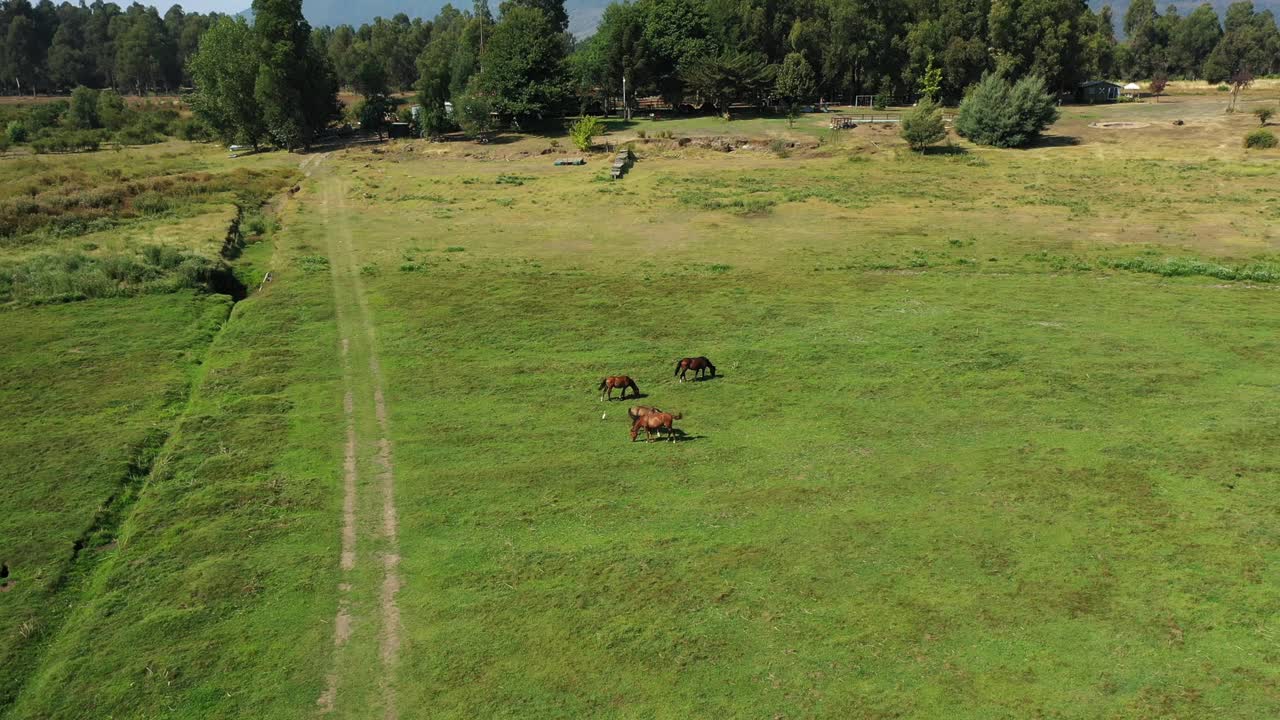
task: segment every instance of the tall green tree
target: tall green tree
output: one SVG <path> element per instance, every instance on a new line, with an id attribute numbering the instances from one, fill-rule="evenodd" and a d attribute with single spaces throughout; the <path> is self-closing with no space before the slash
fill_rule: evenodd
<path id="1" fill-rule="evenodd" d="M 1190 78 L 1197 79 L 1203 77 L 1205 62 L 1221 40 L 1222 31 L 1218 15 L 1212 5 L 1205 2 L 1192 11 L 1180 24 L 1170 39 L 1169 55 L 1171 67 L 1178 73 Z"/>
<path id="2" fill-rule="evenodd" d="M 789 119 L 793 120 L 797 113 L 797 105 L 806 100 L 812 99 L 817 91 L 816 75 L 803 53 L 794 52 L 787 55 L 782 65 L 777 71 L 774 91 L 786 108 Z"/>
<path id="3" fill-rule="evenodd" d="M 418 79 L 416 86 L 419 104 L 422 108 L 421 123 L 424 136 L 437 137 L 448 131 L 454 125 L 446 111 L 445 103 L 451 101 L 451 60 L 455 55 L 461 32 L 461 14 L 448 7 L 436 18 L 430 40 L 417 59 Z M 446 11 L 451 11 L 455 14 L 451 17 Z"/>
<path id="4" fill-rule="evenodd" d="M 122 20 L 123 31 L 116 40 L 116 53 L 115 76 L 122 86 L 140 94 L 153 88 L 165 87 L 167 78 L 172 77 L 171 67 L 176 62 L 163 23 L 155 9 L 135 5 Z"/>
<path id="5" fill-rule="evenodd" d="M 1255 12 L 1252 2 L 1237 2 L 1229 6 L 1224 22 L 1224 35 L 1204 63 L 1204 77 L 1211 82 L 1227 81 L 1245 72 L 1253 76 L 1280 71 L 1280 32 L 1277 28 L 1274 16 L 1269 12 Z"/>
<path id="6" fill-rule="evenodd" d="M 13 17 L 10 21 L 3 48 L 3 58 L 6 77 L 13 78 L 18 91 L 35 94 L 40 77 L 43 55 L 40 45 L 35 24 L 31 17 L 25 14 Z"/>
<path id="7" fill-rule="evenodd" d="M 727 52 L 722 54 L 696 59 L 681 71 L 689 88 L 707 100 L 727 119 L 731 118 L 731 105 L 743 101 L 755 101 L 773 85 L 775 68 L 769 65 L 765 56 L 761 53 Z"/>
<path id="8" fill-rule="evenodd" d="M 1083 30 L 1089 13 L 1087 5 L 1080 0 L 992 0 L 989 18 L 990 46 L 995 56 L 995 70 L 1012 77 L 1035 76 L 1042 78 L 1047 87 L 1057 90 L 1072 89 L 1085 78 L 1082 73 L 1086 34 Z"/>
<path id="9" fill-rule="evenodd" d="M 499 6 L 501 15 L 506 15 L 510 10 L 520 7 L 530 8 L 542 11 L 551 23 L 562 33 L 568 29 L 569 17 L 563 0 L 505 0 Z"/>
<path id="10" fill-rule="evenodd" d="M 83 22 L 77 13 L 60 24 L 55 34 L 48 55 L 48 71 L 50 84 L 58 88 L 64 88 L 90 84 L 94 82 L 90 72 L 90 64 L 85 49 L 86 43 L 83 31 Z"/>
<path id="11" fill-rule="evenodd" d="M 318 131 L 338 116 L 337 81 L 327 61 L 310 42 L 310 27 L 301 12 L 302 0 L 254 0 L 253 6 L 255 21 L 253 30 L 259 55 L 259 62 L 254 85 L 254 96 L 263 113 L 267 133 L 276 145 L 291 150 L 309 145 Z"/>
<path id="12" fill-rule="evenodd" d="M 202 37 L 198 50 L 188 66 L 196 88 L 190 102 L 194 113 L 210 127 L 215 135 L 226 144 L 241 143 L 258 147 L 266 136 L 266 119 L 255 92 L 259 63 L 253 31 L 243 19 L 232 19 L 223 17 L 216 22 Z"/>
<path id="13" fill-rule="evenodd" d="M 481 70 L 469 81 L 467 94 L 476 98 L 484 98 L 495 112 L 518 123 L 555 111 L 566 98 L 567 80 L 565 61 L 566 53 L 566 39 L 557 26 L 542 10 L 521 5 L 507 5 L 485 46 L 481 59 Z"/>

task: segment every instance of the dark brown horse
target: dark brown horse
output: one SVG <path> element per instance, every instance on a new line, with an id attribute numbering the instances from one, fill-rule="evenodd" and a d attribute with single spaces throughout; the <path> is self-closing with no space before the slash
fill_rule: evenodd
<path id="1" fill-rule="evenodd" d="M 683 358 L 677 364 L 675 371 L 675 376 L 680 378 L 681 383 L 685 380 L 686 374 L 689 370 L 695 371 L 695 380 L 704 377 L 708 370 L 712 378 L 716 377 L 716 368 L 707 357 L 697 357 L 695 358 Z"/>
<path id="2" fill-rule="evenodd" d="M 613 389 L 621 389 L 621 399 L 625 399 L 627 389 L 630 388 L 633 392 L 635 397 L 639 397 L 640 393 L 637 384 L 629 377 L 625 376 L 605 377 L 600 384 L 599 389 L 601 393 L 601 401 L 605 401 L 607 392 L 607 396 L 611 401 Z"/>
<path id="3" fill-rule="evenodd" d="M 645 406 L 636 406 L 629 408 L 628 415 L 632 423 L 639 419 L 648 415 L 661 413 L 662 411 L 657 408 Z"/>
<path id="4" fill-rule="evenodd" d="M 636 440 L 640 431 L 644 430 L 648 442 L 653 442 L 653 437 L 655 433 L 661 438 L 662 432 L 666 431 L 670 442 L 675 442 L 675 432 L 673 426 L 673 421 L 682 419 L 682 414 L 658 413 L 646 414 L 636 419 L 632 426 L 630 436 L 632 443 Z"/>

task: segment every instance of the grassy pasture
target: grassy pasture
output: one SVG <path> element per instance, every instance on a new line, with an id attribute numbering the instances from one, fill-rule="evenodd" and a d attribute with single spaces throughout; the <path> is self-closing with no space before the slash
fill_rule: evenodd
<path id="1" fill-rule="evenodd" d="M 1275 431 L 1276 286 L 1225 285 L 1216 278 L 1167 279 L 1156 272 L 1167 258 L 1208 258 L 1221 267 L 1254 267 L 1278 277 L 1274 159 L 1206 145 L 1238 119 L 1124 135 L 1092 130 L 1078 109 L 1054 133 L 1077 139 L 1026 153 L 982 151 L 919 158 L 867 145 L 852 163 L 841 148 L 783 160 L 764 153 L 702 153 L 641 146 L 641 162 L 623 183 L 601 181 L 598 169 L 549 169 L 544 158 L 462 164 L 411 153 L 343 166 L 393 385 L 410 579 L 405 621 L 411 639 L 404 692 L 436 717 L 1153 717 L 1268 717 L 1277 711 L 1273 648 L 1276 466 L 1269 449 Z M 601 421 L 594 380 L 632 372 L 652 404 L 686 413 L 687 443 L 629 446 L 620 403 Z M 705 353 L 721 364 L 722 380 L 679 386 L 669 376 L 676 357 Z M 1150 273 L 1116 270 L 1121 259 Z"/>
<path id="2" fill-rule="evenodd" d="M 0 311 L 0 405 L 6 409 L 0 421 L 0 484 L 5 489 L 6 511 L 0 519 L 0 561 L 9 566 L 10 584 L 0 597 L 0 708 L 9 703 L 33 665 L 36 651 L 52 634 L 79 592 L 83 571 L 108 551 L 115 538 L 99 534 L 107 519 L 131 504 L 139 478 L 182 408 L 206 346 L 228 312 L 229 300 L 186 294 L 124 301 L 108 300 L 61 306 Z"/>
<path id="3" fill-rule="evenodd" d="M 133 294 L 205 286 L 222 265 L 229 227 L 241 216 L 242 233 L 252 239 L 267 229 L 258 207 L 293 181 L 296 170 L 283 154 L 229 160 L 219 148 L 185 143 L 173 143 L 123 152 L 102 152 L 84 156 L 33 156 L 0 161 L 0 303 L 26 304 Z"/>
<path id="4" fill-rule="evenodd" d="M 296 250 L 251 246 L 243 261 L 257 268 L 277 267 L 279 279 L 260 294 L 238 304 L 228 324 L 209 349 L 197 387 L 120 532 L 117 546 L 98 563 L 84 594 L 46 649 L 7 718 L 141 717 L 299 717 L 313 709 L 327 667 L 334 602 L 329 578 L 338 500 L 333 468 L 341 465 L 341 450 L 331 442 L 338 420 L 336 371 L 327 356 L 335 344 L 329 286 L 326 276 L 293 269 Z"/>
<path id="5" fill-rule="evenodd" d="M 93 574 L 109 561 L 120 541 L 115 532 L 135 507 L 144 478 L 184 410 L 208 348 L 230 311 L 231 298 L 188 291 L 189 285 L 208 289 L 207 270 L 224 267 L 223 246 L 240 202 L 252 209 L 241 224 L 257 223 L 257 206 L 297 172 L 271 155 L 232 165 L 215 148 L 173 144 L 120 153 L 6 159 L 0 162 L 0 206 L 5 218 L 0 250 L 0 402 L 7 411 L 0 423 L 0 483 L 9 504 L 0 526 L 0 559 L 10 573 L 0 597 L 0 713 L 4 714 L 82 599 L 94 596 Z"/>
<path id="6" fill-rule="evenodd" d="M 584 168 L 552 168 L 547 137 L 505 137 L 491 146 L 405 142 L 308 159 L 303 191 L 285 203 L 274 245 L 251 246 L 241 261 L 278 279 L 239 306 L 199 372 L 196 391 L 122 530 L 31 672 L 9 717 L 296 717 L 313 713 L 329 672 L 342 671 L 334 717 L 365 717 L 393 685 L 402 717 L 1273 718 L 1280 709 L 1274 630 L 1277 590 L 1275 357 L 1280 329 L 1275 153 L 1244 153 L 1237 141 L 1252 119 L 1220 115 L 1215 97 L 1181 106 L 1189 124 L 1175 129 L 1154 105 L 1070 109 L 1043 146 L 1023 152 L 957 147 L 922 157 L 905 153 L 891 131 L 864 127 L 779 159 L 761 144 L 729 154 L 659 142 L 637 144 L 640 162 L 622 183 L 605 180 L 603 156 Z M 377 341 L 352 350 L 358 366 L 380 355 L 394 444 L 400 526 L 402 651 L 394 679 L 379 671 L 376 541 L 362 540 L 359 570 L 339 572 L 343 429 L 339 337 L 367 310 Z M 653 405 L 685 413 L 678 444 L 628 444 L 624 404 L 596 402 L 599 377 L 630 372 Z M 372 449 L 360 454 L 360 537 L 378 532 Z M 354 583 L 352 641 L 335 662 L 333 624 L 342 582 Z M 675 359 L 709 354 L 724 377 L 680 386 L 670 377 Z M 1115 117 L 1152 123 L 1139 131 L 1101 131 L 1088 125 Z M 355 405 L 359 432 L 373 432 L 371 401 Z"/>

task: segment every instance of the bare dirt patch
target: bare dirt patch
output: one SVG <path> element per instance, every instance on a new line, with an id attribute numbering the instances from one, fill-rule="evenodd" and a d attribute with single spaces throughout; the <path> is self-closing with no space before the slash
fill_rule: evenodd
<path id="1" fill-rule="evenodd" d="M 1090 127 L 1098 129 L 1122 130 L 1131 129 L 1142 129 L 1150 126 L 1149 123 L 1142 122 L 1120 121 L 1111 121 L 1107 122 L 1099 122 L 1091 123 Z"/>

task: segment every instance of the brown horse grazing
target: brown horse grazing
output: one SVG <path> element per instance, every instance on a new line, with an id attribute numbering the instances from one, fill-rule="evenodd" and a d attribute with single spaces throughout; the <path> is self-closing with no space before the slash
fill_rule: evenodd
<path id="1" fill-rule="evenodd" d="M 621 389 L 621 399 L 625 399 L 627 389 L 630 388 L 633 392 L 635 397 L 639 397 L 640 392 L 635 382 L 630 378 L 626 376 L 616 376 L 614 377 L 607 377 L 603 379 L 599 387 L 601 394 L 601 401 L 605 401 L 607 392 L 607 396 L 611 401 L 613 389 Z"/>
<path id="2" fill-rule="evenodd" d="M 632 423 L 641 418 L 653 414 L 661 413 L 662 411 L 657 408 L 645 406 L 636 406 L 629 408 L 628 415 Z"/>
<path id="3" fill-rule="evenodd" d="M 697 357 L 695 358 L 683 358 L 677 364 L 675 371 L 675 376 L 680 378 L 681 383 L 685 380 L 686 373 L 690 370 L 695 371 L 695 380 L 705 376 L 706 372 L 710 371 L 710 376 L 714 378 L 716 375 L 716 368 L 707 357 Z"/>
<path id="4" fill-rule="evenodd" d="M 653 413 L 635 419 L 630 432 L 630 436 L 632 443 L 636 440 L 640 430 L 644 429 L 648 442 L 653 442 L 653 437 L 656 432 L 660 440 L 663 430 L 665 430 L 670 442 L 675 442 L 675 434 L 673 426 L 673 421 L 682 419 L 682 414 L 658 413 Z"/>

